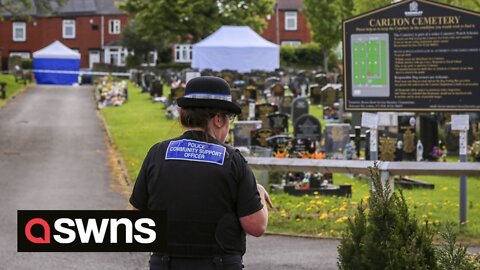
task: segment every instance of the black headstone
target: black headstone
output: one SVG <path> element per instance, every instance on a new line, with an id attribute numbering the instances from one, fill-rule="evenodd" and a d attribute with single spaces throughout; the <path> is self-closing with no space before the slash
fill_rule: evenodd
<path id="1" fill-rule="evenodd" d="M 267 116 L 269 120 L 270 125 L 269 123 L 270 128 L 274 131 L 275 134 L 288 133 L 288 120 L 289 118 L 287 114 L 279 113 L 275 113 Z"/>
<path id="2" fill-rule="evenodd" d="M 292 121 L 293 123 L 301 116 L 309 113 L 309 106 L 307 98 L 303 97 L 298 97 L 293 100 L 291 109 Z"/>
<path id="3" fill-rule="evenodd" d="M 314 105 L 318 105 L 321 104 L 322 92 L 321 87 L 317 84 L 313 84 L 310 89 L 311 91 L 310 99 L 312 104 Z"/>
<path id="4" fill-rule="evenodd" d="M 255 119 L 257 120 L 261 120 L 262 122 L 262 127 L 266 128 L 270 127 L 270 123 L 267 117 L 268 115 L 278 111 L 278 107 L 275 105 L 266 103 L 264 104 L 259 104 L 255 106 Z"/>
<path id="5" fill-rule="evenodd" d="M 281 100 L 280 112 L 286 114 L 290 114 L 291 116 L 292 110 L 293 96 L 289 95 L 285 95 Z"/>
<path id="6" fill-rule="evenodd" d="M 420 139 L 423 145 L 423 158 L 426 160 L 431 160 L 432 158 L 430 155 L 432 151 L 434 146 L 438 146 L 439 139 L 438 136 L 438 125 L 437 120 L 435 117 L 428 115 L 420 115 Z"/>
<path id="7" fill-rule="evenodd" d="M 307 138 L 315 140 L 320 141 L 322 136 L 321 131 L 321 124 L 319 120 L 315 117 L 311 115 L 306 114 L 299 117 L 294 123 L 294 137 L 297 138 Z"/>
<path id="8" fill-rule="evenodd" d="M 267 138 L 272 137 L 274 134 L 272 130 L 268 128 L 263 128 L 259 129 L 252 131 L 251 144 L 253 146 L 255 146 L 268 147 Z"/>

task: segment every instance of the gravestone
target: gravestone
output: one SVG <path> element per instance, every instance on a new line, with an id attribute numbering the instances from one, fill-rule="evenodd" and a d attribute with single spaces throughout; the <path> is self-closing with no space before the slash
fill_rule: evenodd
<path id="1" fill-rule="evenodd" d="M 185 94 L 185 88 L 180 86 L 178 87 L 172 88 L 170 94 L 170 104 L 177 100 L 179 98 L 184 96 Z"/>
<path id="2" fill-rule="evenodd" d="M 362 130 L 361 126 L 354 126 L 354 134 L 350 134 L 350 140 L 353 140 L 355 145 L 355 150 L 357 154 L 358 157 L 360 157 L 361 150 L 362 146 L 362 142 L 365 143 L 366 134 L 362 134 Z"/>
<path id="3" fill-rule="evenodd" d="M 246 87 L 243 93 L 243 95 L 245 99 L 250 99 L 256 101 L 257 99 L 257 87 L 253 86 L 254 85 L 250 85 Z"/>
<path id="4" fill-rule="evenodd" d="M 276 77 L 268 77 L 267 79 L 266 77 L 263 87 L 264 90 L 269 89 L 274 85 L 280 82 L 280 78 Z"/>
<path id="5" fill-rule="evenodd" d="M 291 151 L 293 155 L 299 155 L 303 152 L 313 154 L 316 150 L 317 143 L 315 139 L 301 138 L 294 138 L 292 141 L 292 147 Z"/>
<path id="6" fill-rule="evenodd" d="M 303 138 L 312 139 L 318 141 L 320 141 L 322 136 L 321 131 L 321 124 L 319 120 L 315 117 L 311 115 L 306 114 L 301 116 L 294 122 L 294 137 L 297 138 Z"/>
<path id="7" fill-rule="evenodd" d="M 256 130 L 261 128 L 261 121 L 236 121 L 234 124 L 233 134 L 234 132 L 233 140 L 234 146 L 250 146 L 251 144 L 251 134 L 253 130 Z"/>
<path id="8" fill-rule="evenodd" d="M 394 135 L 389 134 L 386 132 L 381 132 L 382 134 L 378 136 L 378 156 L 379 160 L 386 161 L 393 161 L 396 159 L 397 149 L 397 137 Z"/>
<path id="9" fill-rule="evenodd" d="M 293 100 L 291 109 L 292 123 L 296 123 L 294 122 L 301 116 L 307 114 L 308 116 L 309 112 L 309 106 L 307 98 L 303 97 L 298 97 Z"/>
<path id="10" fill-rule="evenodd" d="M 285 151 L 287 151 L 292 139 L 289 135 L 277 135 L 270 137 L 267 139 L 267 143 L 269 147 L 273 149 L 273 152 L 278 153 L 285 153 Z"/>
<path id="11" fill-rule="evenodd" d="M 275 83 L 270 89 L 272 95 L 276 97 L 280 97 L 280 98 L 284 97 L 285 93 L 285 89 L 283 85 L 279 83 Z"/>
<path id="12" fill-rule="evenodd" d="M 236 101 L 241 100 L 241 93 L 240 89 L 236 88 L 232 88 L 231 91 L 232 98 L 232 102 L 238 102 Z"/>
<path id="13" fill-rule="evenodd" d="M 278 107 L 275 105 L 267 103 L 263 104 L 259 104 L 255 106 L 255 119 L 258 120 L 262 121 L 262 127 L 266 128 L 271 126 L 268 118 L 267 116 L 277 111 L 278 111 Z"/>
<path id="14" fill-rule="evenodd" d="M 321 89 L 321 105 L 325 107 L 333 107 L 334 103 L 338 102 L 337 90 L 336 90 L 331 86 L 327 86 Z"/>
<path id="15" fill-rule="evenodd" d="M 327 75 L 324 73 L 316 73 L 314 77 L 314 82 L 321 88 L 327 84 Z"/>
<path id="16" fill-rule="evenodd" d="M 238 103 L 241 109 L 241 113 L 242 114 L 238 115 L 238 119 L 242 121 L 246 121 L 249 120 L 250 103 L 254 102 L 252 100 L 242 99 L 237 101 L 237 105 Z"/>
<path id="17" fill-rule="evenodd" d="M 321 104 L 322 96 L 322 87 L 321 87 L 317 84 L 312 84 L 310 89 L 311 91 L 310 98 L 311 102 L 313 105 L 317 105 Z"/>
<path id="18" fill-rule="evenodd" d="M 150 96 L 153 97 L 162 97 L 163 95 L 163 85 L 161 81 L 162 80 L 156 79 L 151 83 L 150 92 Z"/>
<path id="19" fill-rule="evenodd" d="M 342 154 L 346 147 L 350 142 L 350 138 L 349 134 L 350 130 L 350 124 L 326 124 L 325 127 L 325 136 L 324 134 L 325 142 L 325 152 L 329 155 L 340 151 Z"/>
<path id="20" fill-rule="evenodd" d="M 274 134 L 272 130 L 268 128 L 259 128 L 261 129 L 254 130 L 252 131 L 251 136 L 251 145 L 254 146 L 268 147 L 267 138 L 272 137 Z"/>
<path id="21" fill-rule="evenodd" d="M 416 136 L 416 119 L 414 115 L 399 115 L 398 118 L 398 132 L 399 134 L 397 146 L 398 154 L 398 160 L 416 161 L 416 147 L 417 143 Z"/>
<path id="22" fill-rule="evenodd" d="M 282 133 L 288 133 L 288 120 L 289 118 L 287 114 L 279 113 L 275 113 L 267 116 L 269 120 L 269 124 L 270 128 L 274 131 L 274 134 L 278 135 Z"/>
<path id="23" fill-rule="evenodd" d="M 428 115 L 420 115 L 420 139 L 423 145 L 423 160 L 432 160 L 431 154 L 434 147 L 438 147 L 439 138 L 438 137 L 438 125 L 437 120 L 435 117 Z M 456 142 L 458 145 L 458 140 Z"/>
<path id="24" fill-rule="evenodd" d="M 289 87 L 294 96 L 308 96 L 309 82 L 308 78 L 301 76 L 295 76 L 291 82 L 290 81 Z"/>
<path id="25" fill-rule="evenodd" d="M 291 116 L 292 110 L 293 96 L 289 95 L 285 95 L 281 101 L 280 110 L 281 113 L 287 114 L 290 114 Z"/>

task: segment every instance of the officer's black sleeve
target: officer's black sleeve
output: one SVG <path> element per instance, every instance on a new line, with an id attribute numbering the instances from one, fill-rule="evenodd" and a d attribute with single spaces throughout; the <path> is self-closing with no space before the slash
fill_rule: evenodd
<path id="1" fill-rule="evenodd" d="M 235 167 L 237 171 L 238 179 L 238 190 L 237 213 L 239 217 L 247 216 L 256 212 L 263 208 L 258 190 L 257 189 L 255 176 L 251 170 L 248 166 L 246 161 L 238 152 L 234 154 L 234 159 Z"/>
<path id="2" fill-rule="evenodd" d="M 152 163 L 152 159 L 153 151 L 154 147 L 152 147 L 147 154 L 144 160 L 141 168 L 136 180 L 131 196 L 129 200 L 132 206 L 140 210 L 144 210 L 148 208 L 148 181 L 149 171 Z"/>

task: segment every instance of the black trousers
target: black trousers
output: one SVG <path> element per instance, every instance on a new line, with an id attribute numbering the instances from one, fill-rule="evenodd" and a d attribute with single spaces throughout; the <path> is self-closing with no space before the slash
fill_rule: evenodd
<path id="1" fill-rule="evenodd" d="M 243 270 L 242 256 L 238 255 L 231 255 L 221 256 L 213 258 L 203 258 L 199 259 L 195 258 L 187 258 L 171 257 L 156 253 L 153 253 L 150 257 L 149 266 L 150 264 L 150 270 L 216 270 Z"/>

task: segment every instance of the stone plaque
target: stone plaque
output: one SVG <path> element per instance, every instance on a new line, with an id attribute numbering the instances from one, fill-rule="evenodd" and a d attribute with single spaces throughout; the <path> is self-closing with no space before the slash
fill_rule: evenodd
<path id="1" fill-rule="evenodd" d="M 250 146 L 251 144 L 251 134 L 253 130 L 256 130 L 261 128 L 261 121 L 237 121 L 234 123 L 233 136 L 234 134 L 233 145 L 236 146 Z"/>
<path id="2" fill-rule="evenodd" d="M 327 154 L 339 152 L 344 152 L 345 148 L 350 141 L 350 134 L 349 136 L 350 128 L 350 124 L 327 124 L 325 127 L 325 151 Z"/>

